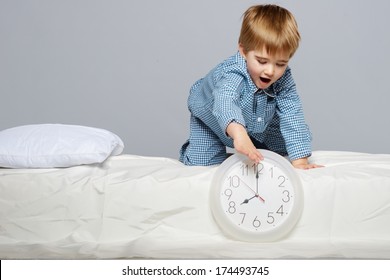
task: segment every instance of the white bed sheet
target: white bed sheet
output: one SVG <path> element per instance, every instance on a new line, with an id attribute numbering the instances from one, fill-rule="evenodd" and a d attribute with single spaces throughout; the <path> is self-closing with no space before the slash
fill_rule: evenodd
<path id="1" fill-rule="evenodd" d="M 325 169 L 297 170 L 303 182 L 304 196 L 304 209 L 302 217 L 290 235 L 280 241 L 269 243 L 249 243 L 232 240 L 225 236 L 214 222 L 209 207 L 209 193 L 210 183 L 217 167 L 188 167 L 173 159 L 124 155 L 112 157 L 102 164 L 59 169 L 0 169 L 0 259 L 108 259 L 127 258 L 194 259 L 233 258 L 237 259 L 314 258 L 341 258 L 390 259 L 390 155 L 367 154 L 348 152 L 316 151 L 311 158 L 312 162 L 325 165 Z"/>

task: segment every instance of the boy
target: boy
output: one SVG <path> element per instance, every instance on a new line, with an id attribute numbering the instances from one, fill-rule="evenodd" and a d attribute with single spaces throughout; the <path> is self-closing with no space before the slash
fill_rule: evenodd
<path id="1" fill-rule="evenodd" d="M 308 158 L 311 154 L 311 134 L 305 122 L 302 107 L 288 63 L 298 47 L 300 38 L 296 22 L 292 14 L 284 8 L 274 5 L 260 5 L 249 8 L 244 14 L 237 54 L 227 59 L 217 66 L 203 78 L 199 80 L 191 87 L 188 106 L 191 113 L 190 128 L 190 137 L 180 150 L 180 161 L 187 165 L 210 165 L 219 164 L 227 158 L 226 146 L 234 147 L 236 151 L 245 155 L 251 160 L 257 163 L 264 158 L 256 148 L 268 149 L 283 155 L 288 155 L 294 167 L 304 169 L 319 167 L 308 162 Z"/>

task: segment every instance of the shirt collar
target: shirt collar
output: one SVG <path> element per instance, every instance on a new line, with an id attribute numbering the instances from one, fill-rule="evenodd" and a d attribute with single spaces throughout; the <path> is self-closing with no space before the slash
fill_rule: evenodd
<path id="1" fill-rule="evenodd" d="M 244 71 L 245 75 L 247 78 L 250 92 L 255 93 L 259 90 L 252 80 L 252 79 L 250 76 L 250 75 L 247 70 L 247 64 L 245 59 L 241 54 L 239 51 L 237 51 L 236 56 L 236 61 L 240 68 L 242 68 Z"/>

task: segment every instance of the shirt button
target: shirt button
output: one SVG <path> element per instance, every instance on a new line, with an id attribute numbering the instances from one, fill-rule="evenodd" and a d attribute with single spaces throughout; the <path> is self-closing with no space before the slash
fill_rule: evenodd
<path id="1" fill-rule="evenodd" d="M 261 116 L 260 118 L 259 116 L 257 119 L 258 122 L 261 122 L 262 120 Z"/>

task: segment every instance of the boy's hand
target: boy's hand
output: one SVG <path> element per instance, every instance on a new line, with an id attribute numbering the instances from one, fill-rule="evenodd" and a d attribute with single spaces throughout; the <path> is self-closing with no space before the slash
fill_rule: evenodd
<path id="1" fill-rule="evenodd" d="M 303 158 L 295 160 L 294 160 L 291 162 L 294 167 L 298 169 L 310 169 L 323 167 L 325 166 L 315 164 L 311 164 L 309 163 L 307 158 Z"/>
<path id="2" fill-rule="evenodd" d="M 235 150 L 238 152 L 245 155 L 251 160 L 256 163 L 258 163 L 262 160 L 264 159 L 262 155 L 253 144 L 250 138 L 247 133 L 246 129 L 240 124 L 233 122 L 228 125 L 226 132 L 234 141 L 233 142 Z"/>
<path id="3" fill-rule="evenodd" d="M 258 163 L 264 159 L 264 158 L 254 145 L 247 133 L 246 129 L 240 124 L 233 122 L 227 126 L 226 133 L 233 139 L 234 147 L 236 151 L 247 156 L 251 160 L 256 163 Z M 307 158 L 302 158 L 300 159 L 294 160 L 291 162 L 294 167 L 298 169 L 310 169 L 323 167 L 325 166 L 314 164 L 309 163 Z"/>

